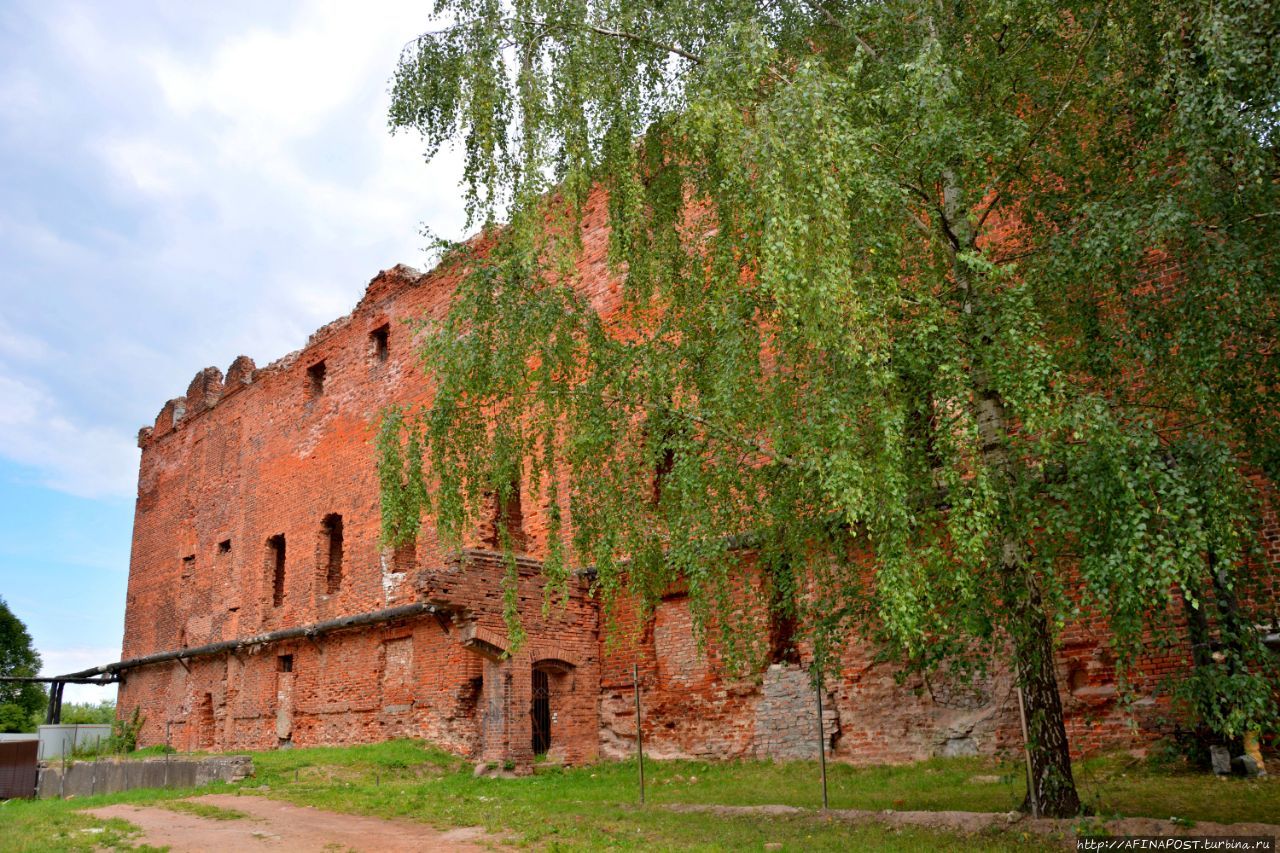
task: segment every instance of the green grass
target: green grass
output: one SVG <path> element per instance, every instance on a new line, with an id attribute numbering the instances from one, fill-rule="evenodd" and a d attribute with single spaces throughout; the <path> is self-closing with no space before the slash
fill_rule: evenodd
<path id="1" fill-rule="evenodd" d="M 161 807 L 173 811 L 213 820 L 234 820 L 251 819 L 251 816 L 244 812 L 212 805 L 184 800 L 166 800 L 155 804 Z"/>
<path id="2" fill-rule="evenodd" d="M 180 757 L 176 750 L 171 747 L 162 744 L 142 748 L 122 755 L 121 757 L 130 760 L 142 760 L 170 755 Z"/>
<path id="3" fill-rule="evenodd" d="M 1226 823 L 1247 822 L 1280 823 L 1280 778 L 1272 777 L 1260 779 L 1220 778 L 1207 772 L 1161 767 L 1120 755 L 1111 755 L 1075 763 L 1075 775 L 1083 802 L 1101 817 L 1134 816 Z"/>
<path id="4" fill-rule="evenodd" d="M 105 824 L 76 812 L 79 807 L 116 802 L 151 802 L 213 792 L 258 794 L 332 810 L 423 821 L 439 827 L 480 825 L 513 843 L 552 850 L 615 847 L 635 849 L 757 850 L 776 842 L 784 849 L 987 850 L 1037 850 L 1051 847 L 1051 840 L 995 831 L 968 837 L 925 831 L 849 825 L 812 811 L 797 815 L 729 815 L 674 812 L 660 807 L 668 804 L 789 805 L 816 810 L 821 798 L 815 763 L 663 761 L 646 763 L 648 807 L 638 808 L 635 762 L 605 763 L 573 770 L 540 765 L 536 776 L 517 778 L 473 778 L 471 764 L 413 741 L 401 740 L 376 745 L 300 749 L 253 753 L 256 776 L 237 785 L 213 785 L 196 792 L 146 791 L 71 801 L 18 802 L 0 806 L 0 851 L 124 849 L 131 843 L 123 824 Z M 1219 822 L 1274 821 L 1280 813 L 1280 780 L 1219 780 L 1207 774 L 1171 770 L 1119 755 L 1077 763 L 1077 776 L 1083 798 L 1104 818 L 1116 815 Z M 829 794 L 832 808 L 923 810 L 1009 811 L 1022 800 L 1021 766 L 974 758 L 936 759 L 908 766 L 859 768 L 829 764 Z M 171 803 L 167 806 L 200 815 L 200 805 Z M 41 836 L 58 839 L 54 845 L 24 839 Z M 104 826 L 102 833 L 81 833 L 81 829 Z"/>
<path id="5" fill-rule="evenodd" d="M 139 790 L 122 794 L 60 800 L 18 800 L 0 801 L 0 851 L 7 853 L 47 853 L 51 851 L 135 850 L 160 852 L 161 848 L 135 844 L 138 828 L 121 819 L 104 820 L 82 813 L 82 809 L 124 802 L 143 804 L 170 797 L 189 796 L 197 792 L 191 790 L 179 791 Z"/>
<path id="6" fill-rule="evenodd" d="M 480 825 L 517 843 L 554 850 L 599 848 L 724 850 L 761 849 L 768 843 L 781 843 L 783 850 L 1035 850 L 1044 846 L 1008 836 L 984 835 L 965 838 L 919 830 L 896 831 L 876 826 L 855 827 L 820 815 L 740 816 L 672 812 L 655 806 L 664 803 L 755 804 L 780 803 L 809 806 L 818 794 L 812 774 L 805 780 L 808 792 L 790 789 L 804 774 L 803 768 L 759 762 L 745 763 L 649 762 L 649 808 L 638 807 L 635 763 L 610 763 L 577 769 L 541 768 L 538 775 L 512 779 L 472 776 L 472 765 L 406 740 L 371 746 L 292 750 L 254 755 L 256 775 L 245 787 L 300 804 L 385 817 L 423 820 L 440 827 Z"/>
<path id="7" fill-rule="evenodd" d="M 471 764 L 413 741 L 402 740 L 376 745 L 303 749 L 254 753 L 255 785 L 270 785 L 272 794 L 317 804 L 319 800 L 342 801 L 356 791 L 356 801 L 380 804 L 390 790 L 405 791 L 404 797 L 432 796 L 447 814 L 468 814 L 466 806 L 494 793 L 513 804 L 544 799 L 573 804 L 629 804 L 637 801 L 636 763 L 611 762 L 583 768 L 540 767 L 536 776 L 515 779 L 471 778 Z M 1249 821 L 1272 822 L 1280 815 L 1280 779 L 1219 779 L 1207 773 L 1162 768 L 1120 754 L 1075 763 L 1082 799 L 1099 814 L 1228 822 Z M 1022 764 L 1002 764 L 982 758 L 938 758 L 910 765 L 865 767 L 828 764 L 829 796 L 831 808 L 1005 812 L 1018 807 L 1024 796 Z M 816 809 L 822 798 L 816 762 L 733 761 L 729 762 L 649 761 L 646 765 L 648 802 L 748 805 L 779 804 Z"/>
<path id="8" fill-rule="evenodd" d="M 129 840 L 138 833 L 137 828 L 121 820 L 102 821 L 68 808 L 46 802 L 8 801 L 0 804 L 0 850 L 24 853 L 44 853 L 51 850 L 92 851 L 99 849 L 149 849 L 136 847 Z"/>
<path id="9" fill-rule="evenodd" d="M 892 833 L 884 829 L 831 825 L 815 815 L 795 817 L 727 817 L 638 808 L 635 762 L 609 763 L 574 769 L 540 767 L 537 776 L 514 779 L 472 778 L 470 764 L 406 740 L 371 746 L 295 750 L 255 754 L 256 785 L 267 785 L 269 795 L 323 808 L 424 820 L 441 826 L 480 825 L 494 831 L 509 831 L 526 842 L 590 847 L 602 844 L 680 846 L 696 842 L 723 849 L 741 845 L 758 847 L 771 840 L 804 839 L 803 846 L 820 849 L 878 838 L 877 844 L 938 842 L 937 836 Z M 1219 780 L 1207 774 L 1164 770 L 1126 757 L 1108 757 L 1079 763 L 1078 774 L 1083 798 L 1100 814 L 1227 822 L 1275 820 L 1280 811 L 1280 780 Z M 856 768 L 843 765 L 829 765 L 829 795 L 832 808 L 1006 812 L 1020 805 L 1024 791 L 1020 764 L 1003 765 L 984 759 L 935 759 L 909 766 Z M 652 806 L 680 803 L 751 805 L 778 804 L 815 808 L 821 803 L 818 770 L 814 762 L 707 762 L 671 761 L 647 763 L 647 802 Z M 969 849 L 1008 849 L 1020 843 L 1004 835 L 967 839 Z"/>

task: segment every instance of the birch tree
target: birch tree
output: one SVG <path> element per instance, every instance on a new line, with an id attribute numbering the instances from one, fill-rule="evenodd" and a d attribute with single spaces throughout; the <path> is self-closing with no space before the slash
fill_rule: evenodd
<path id="1" fill-rule="evenodd" d="M 488 236 L 444 256 L 467 271 L 447 318 L 431 330 L 422 355 L 436 394 L 426 410 L 389 413 L 381 443 L 386 537 L 410 539 L 426 511 L 449 541 L 462 541 L 486 501 L 513 488 L 550 508 L 546 571 L 552 590 L 563 586 L 570 566 L 593 565 L 606 603 L 625 593 L 651 604 L 675 578 L 688 583 L 696 620 L 731 646 L 742 638 L 735 545 L 750 543 L 770 606 L 798 620 L 823 667 L 850 636 L 871 636 L 922 669 L 968 659 L 983 644 L 1001 648 L 1026 700 L 1034 793 L 1046 815 L 1079 812 L 1054 662 L 1055 634 L 1064 621 L 1091 612 L 1106 616 L 1122 674 L 1153 637 L 1171 637 L 1185 608 L 1207 616 L 1214 637 L 1222 601 L 1251 601 L 1259 478 L 1280 474 L 1277 434 L 1277 107 L 1280 90 L 1280 5 L 1260 0 L 1216 2 L 705 0 L 437 0 L 438 27 L 406 46 L 393 82 L 392 129 L 420 132 L 428 156 L 453 143 L 464 151 L 467 210 Z M 1232 679 L 1233 694 L 1209 702 L 1222 730 L 1256 727 L 1274 718 L 1274 683 L 1253 634 L 1240 633 L 1203 671 Z M 595 191 L 607 197 L 612 270 L 623 280 L 620 312 L 606 319 L 574 288 L 579 216 Z"/>

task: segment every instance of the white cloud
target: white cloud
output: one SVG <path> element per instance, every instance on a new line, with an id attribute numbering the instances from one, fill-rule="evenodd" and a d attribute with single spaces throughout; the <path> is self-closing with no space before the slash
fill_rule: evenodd
<path id="1" fill-rule="evenodd" d="M 58 401 L 36 383 L 6 374 L 4 365 L 0 364 L 0 398 L 6 402 L 0 409 L 0 445 L 7 457 L 40 472 L 42 485 L 82 497 L 128 496 L 133 493 L 137 470 L 137 451 L 133 442 L 112 429 L 87 425 L 62 411 Z"/>
<path id="2" fill-rule="evenodd" d="M 154 140 L 143 137 L 128 139 L 108 139 L 101 143 L 100 152 L 110 169 L 131 188 L 151 197 L 177 194 L 199 179 L 201 168 L 193 158 L 172 146 L 164 145 Z"/>
<path id="3" fill-rule="evenodd" d="M 40 649 L 42 664 L 41 674 L 47 676 L 59 675 L 80 671 L 119 659 L 119 647 L 74 646 L 65 648 Z M 107 686 L 67 684 L 64 689 L 63 702 L 94 703 L 116 698 L 117 688 L 114 684 Z"/>
<path id="4" fill-rule="evenodd" d="M 208 8 L 141 3 L 107 7 L 93 4 L 20 5 L 9 37 L 0 27 L 0 212 L 0 289 L 4 298 L 0 338 L 0 455 L 37 468 L 43 483 L 77 495 L 131 495 L 136 475 L 135 433 L 206 364 L 225 368 L 241 352 L 263 364 L 302 345 L 311 330 L 349 311 L 374 273 L 399 262 L 422 266 L 420 226 L 461 238 L 462 213 L 456 156 L 425 167 L 413 136 L 391 137 L 386 128 L 387 83 L 402 45 L 430 24 L 424 4 L 408 0 L 360 4 L 312 0 L 288 6 L 228 3 Z"/>
<path id="5" fill-rule="evenodd" d="M 0 80 L 0 118 L 8 125 L 31 120 L 46 112 L 47 104 L 47 96 L 34 75 L 28 71 L 20 71 Z"/>
<path id="6" fill-rule="evenodd" d="M 49 350 L 45 342 L 36 336 L 22 332 L 13 328 L 7 324 L 3 317 L 0 317 L 0 358 L 30 361 L 43 359 L 48 356 Z"/>

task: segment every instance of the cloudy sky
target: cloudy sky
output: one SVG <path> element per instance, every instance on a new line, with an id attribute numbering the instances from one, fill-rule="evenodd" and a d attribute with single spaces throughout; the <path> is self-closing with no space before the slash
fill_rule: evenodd
<path id="1" fill-rule="evenodd" d="M 64 672 L 119 658 L 137 465 L 136 432 L 205 365 L 225 367 L 242 352 L 262 365 L 302 345 L 310 331 L 350 310 L 375 272 L 400 262 L 424 266 L 422 226 L 449 237 L 464 236 L 456 156 L 425 165 L 415 136 L 390 136 L 386 128 L 387 83 L 402 45 L 431 24 L 426 2 L 354 2 L 84 3 L 0 0 L 0 595 L 30 628 L 49 674 Z M 68 688 L 67 699 L 94 700 L 111 695 L 99 687 Z"/>

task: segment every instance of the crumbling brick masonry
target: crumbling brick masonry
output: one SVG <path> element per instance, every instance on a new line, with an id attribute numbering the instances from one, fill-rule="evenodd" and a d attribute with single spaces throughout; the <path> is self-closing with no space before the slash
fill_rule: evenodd
<path id="1" fill-rule="evenodd" d="M 431 391 L 417 360 L 412 321 L 443 316 L 456 282 L 448 269 L 426 274 L 400 266 L 377 275 L 353 313 L 318 330 L 303 349 L 261 369 L 242 355 L 225 372 L 208 367 L 138 435 L 142 450 L 123 651 L 125 658 L 225 641 L 420 602 L 432 609 L 411 617 L 131 669 L 121 685 L 119 708 L 145 714 L 142 743 L 218 750 L 375 741 L 396 736 L 419 736 L 465 756 L 526 766 L 539 751 L 573 764 L 634 751 L 633 665 L 641 675 L 646 746 L 656 756 L 815 758 L 817 720 L 805 649 L 749 677 L 731 677 L 695 646 L 687 598 L 674 589 L 647 626 L 621 625 L 624 641 L 606 645 L 597 605 L 583 579 L 572 584 L 567 605 L 544 613 L 537 558 L 546 549 L 545 507 L 520 506 L 519 593 L 528 642 L 512 656 L 501 614 L 501 556 L 482 547 L 490 536 L 478 530 L 474 548 L 446 554 L 427 524 L 413 547 L 392 551 L 379 546 L 379 490 L 372 444 L 378 412 L 389 404 L 427 402 Z M 1017 742 L 1016 706 L 1007 674 L 998 671 L 974 687 L 898 680 L 868 649 L 854 644 L 843 660 L 839 680 L 824 689 L 823 741 L 832 757 L 859 762 L 906 761 L 931 755 L 988 752 Z M 1115 704 L 1113 673 L 1099 636 L 1081 624 L 1068 632 L 1060 669 L 1069 726 L 1077 748 L 1113 744 L 1132 736 Z M 617 301 L 618 282 L 606 276 L 604 212 L 597 204 L 584 222 L 583 286 L 598 309 L 608 311 Z M 1273 514 L 1264 535 L 1267 547 L 1278 548 Z M 1155 662 L 1155 669 L 1186 665 L 1177 656 Z"/>

